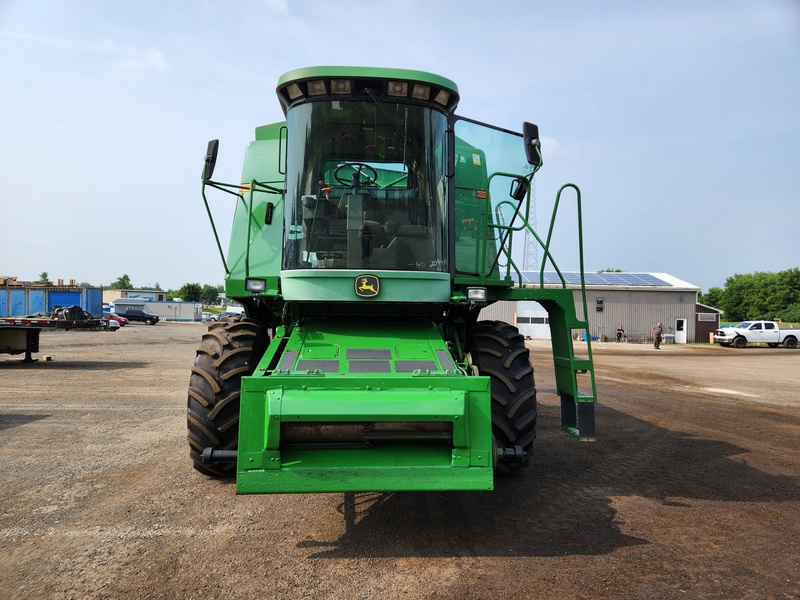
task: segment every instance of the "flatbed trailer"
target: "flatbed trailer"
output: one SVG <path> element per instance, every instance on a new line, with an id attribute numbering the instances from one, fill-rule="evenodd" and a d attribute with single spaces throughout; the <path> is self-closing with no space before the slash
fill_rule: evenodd
<path id="1" fill-rule="evenodd" d="M 96 318 L 76 306 L 65 309 L 61 308 L 55 309 L 52 314 L 48 315 L 39 314 L 20 317 L 0 317 L 0 354 L 26 354 L 22 362 L 27 363 L 36 361 L 31 354 L 39 352 L 39 335 L 42 330 L 97 331 L 102 331 L 106 329 L 106 321 L 102 318 Z"/>

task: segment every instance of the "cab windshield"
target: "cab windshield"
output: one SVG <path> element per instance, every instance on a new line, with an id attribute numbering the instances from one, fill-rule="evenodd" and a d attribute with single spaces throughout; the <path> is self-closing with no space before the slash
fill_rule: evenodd
<path id="1" fill-rule="evenodd" d="M 347 269 L 447 271 L 446 240 L 446 183 L 444 165 L 447 119 L 443 113 L 422 106 L 374 101 L 325 101 L 307 103 L 291 108 L 287 116 L 288 134 L 287 188 L 283 269 Z"/>

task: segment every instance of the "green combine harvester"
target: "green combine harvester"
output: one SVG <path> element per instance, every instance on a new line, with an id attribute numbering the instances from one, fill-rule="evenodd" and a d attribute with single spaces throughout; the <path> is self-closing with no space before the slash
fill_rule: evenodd
<path id="1" fill-rule="evenodd" d="M 258 128 L 247 149 L 241 183 L 227 184 L 211 180 L 219 143 L 209 142 L 203 175 L 203 197 L 226 272 L 226 295 L 244 305 L 245 315 L 212 323 L 203 339 L 192 368 L 188 394 L 188 438 L 195 469 L 212 477 L 236 477 L 236 493 L 492 490 L 495 471 L 509 475 L 528 465 L 537 431 L 537 400 L 532 367 L 522 334 L 511 324 L 478 319 L 481 309 L 497 301 L 536 300 L 548 310 L 563 428 L 582 440 L 593 440 L 596 393 L 583 291 L 583 319 L 577 318 L 572 289 L 543 285 L 544 264 L 549 261 L 560 275 L 549 249 L 559 198 L 566 187 L 577 192 L 580 245 L 580 193 L 571 183 L 559 190 L 548 235 L 544 242 L 527 222 L 533 177 L 542 163 L 537 126 L 525 122 L 520 134 L 456 116 L 459 88 L 448 79 L 421 71 L 352 67 L 316 67 L 291 71 L 280 78 L 276 91 L 287 120 Z M 521 242 L 526 230 L 541 246 L 544 256 L 538 285 L 525 284 L 511 257 L 514 234 Z M 205 193 L 208 187 L 230 193 L 235 210 L 228 254 L 224 254 Z M 572 341 L 585 336 L 587 357 L 575 357 Z"/>

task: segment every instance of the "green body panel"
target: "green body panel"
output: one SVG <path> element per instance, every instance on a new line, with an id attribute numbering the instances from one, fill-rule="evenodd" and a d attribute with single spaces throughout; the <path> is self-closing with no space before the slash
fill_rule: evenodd
<path id="1" fill-rule="evenodd" d="M 358 300 L 362 302 L 411 302 L 420 303 L 437 302 L 449 302 L 451 286 L 450 277 L 448 273 L 364 270 L 363 272 L 377 277 L 379 282 L 376 295 L 372 297 L 360 297 L 355 291 L 360 287 L 365 287 L 362 283 L 361 271 L 332 269 L 284 271 L 281 275 L 283 298 L 288 300 L 339 301 Z"/>
<path id="2" fill-rule="evenodd" d="M 468 377 L 455 365 L 437 327 L 428 325 L 360 326 L 353 323 L 298 326 L 285 339 L 281 333 L 272 343 L 282 351 L 266 353 L 253 376 L 242 379 L 242 386 L 237 475 L 237 493 L 432 490 L 490 490 L 493 484 L 493 466 L 489 377 Z M 282 433 L 288 428 L 306 424 L 314 428 L 334 427 L 339 424 L 360 428 L 390 427 L 394 424 L 434 424 L 443 428 L 433 437 L 395 443 L 390 439 L 350 441 L 284 443 Z"/>
<path id="3" fill-rule="evenodd" d="M 281 128 L 286 124 L 278 123 L 257 128 L 255 141 L 251 142 L 247 147 L 242 175 L 242 196 L 235 199 L 236 203 L 227 261 L 230 272 L 226 281 L 226 295 L 231 298 L 253 296 L 243 288 L 245 277 L 259 277 L 267 280 L 267 295 L 278 296 L 280 267 L 283 239 L 283 212 L 284 200 L 282 195 L 255 191 L 249 188 L 252 181 L 271 184 L 283 188 L 283 175 L 278 171 Z M 264 225 L 268 202 L 273 204 L 272 224 Z"/>
<path id="4" fill-rule="evenodd" d="M 484 252 L 485 242 L 492 234 L 488 226 L 491 222 L 491 212 L 487 198 L 488 190 L 488 178 L 485 152 L 461 140 L 456 137 L 455 152 L 455 251 L 456 271 L 461 274 L 469 274 L 478 277 L 488 272 L 496 256 L 496 251 Z M 497 279 L 499 273 L 495 271 L 487 274 Z"/>

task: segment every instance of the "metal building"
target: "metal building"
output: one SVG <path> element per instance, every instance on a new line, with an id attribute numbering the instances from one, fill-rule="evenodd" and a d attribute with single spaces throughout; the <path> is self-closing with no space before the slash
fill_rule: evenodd
<path id="1" fill-rule="evenodd" d="M 48 281 L 19 281 L 14 277 L 0 277 L 0 316 L 22 316 L 38 313 L 48 313 L 57 307 L 66 307 L 77 305 L 94 316 L 100 317 L 102 313 L 102 290 L 98 288 L 86 288 L 76 285 L 75 280 L 59 280 L 55 283 Z"/>
<path id="2" fill-rule="evenodd" d="M 103 291 L 103 302 L 107 304 L 112 303 L 119 298 L 141 299 L 147 301 L 167 301 L 166 292 L 161 290 L 135 290 L 113 289 L 107 289 Z"/>
<path id="3" fill-rule="evenodd" d="M 198 302 L 171 301 L 159 301 L 140 298 L 120 297 L 106 305 L 112 310 L 123 317 L 128 308 L 134 308 L 141 309 L 156 315 L 163 321 L 189 322 L 202 320 L 202 304 Z"/>
<path id="4" fill-rule="evenodd" d="M 667 342 L 684 343 L 710 342 L 708 332 L 718 328 L 720 311 L 697 303 L 698 287 L 665 273 L 621 273 L 602 272 L 586 274 L 586 303 L 589 331 L 593 339 L 604 341 L 616 341 L 616 329 L 620 326 L 625 330 L 627 342 L 649 342 L 652 328 L 660 321 L 664 329 Z M 501 320 L 516 324 L 522 334 L 533 339 L 550 339 L 547 311 L 536 302 L 499 302 L 482 310 L 480 318 Z M 573 289 L 577 315 L 582 319 L 583 311 L 579 272 L 562 272 L 567 287 Z M 544 272 L 544 287 L 561 287 L 561 281 L 556 272 Z M 526 286 L 539 285 L 539 272 L 522 272 Z"/>

